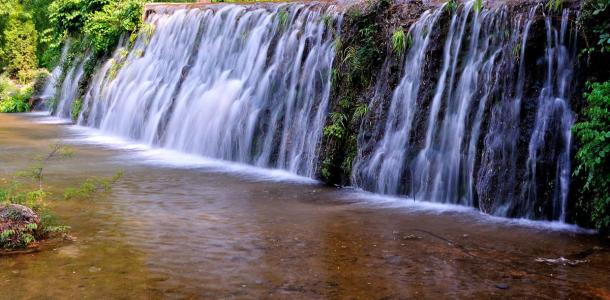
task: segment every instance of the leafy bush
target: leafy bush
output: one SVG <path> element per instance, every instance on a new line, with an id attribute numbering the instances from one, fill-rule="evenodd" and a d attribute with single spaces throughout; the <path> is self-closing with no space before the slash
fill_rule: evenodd
<path id="1" fill-rule="evenodd" d="M 610 0 L 587 0 L 583 5 L 580 21 L 583 25 L 585 32 L 589 39 L 593 39 L 592 44 L 590 41 L 588 47 L 584 51 L 590 54 L 594 52 L 606 53 L 606 54 L 610 53 Z"/>
<path id="2" fill-rule="evenodd" d="M 7 99 L 0 101 L 0 112 L 3 113 L 15 113 L 26 112 L 30 110 L 29 104 L 15 97 L 12 97 Z"/>
<path id="3" fill-rule="evenodd" d="M 589 107 L 585 110 L 583 119 L 575 125 L 573 130 L 582 144 L 576 155 L 578 165 L 575 171 L 575 175 L 585 177 L 585 183 L 581 188 L 582 196 L 579 205 L 589 211 L 591 220 L 598 229 L 607 232 L 610 228 L 610 81 L 603 83 L 594 83 L 589 85 L 590 92 L 585 95 Z"/>
<path id="4" fill-rule="evenodd" d="M 24 84 L 30 81 L 34 77 L 37 66 L 36 51 L 37 33 L 34 27 L 30 14 L 23 12 L 21 5 L 16 5 L 13 12 L 8 16 L 6 27 L 3 33 L 4 40 L 1 59 L 8 75 L 13 78 L 17 78 L 19 82 Z"/>
<path id="5" fill-rule="evenodd" d="M 91 41 L 92 48 L 98 53 L 109 53 L 117 45 L 121 35 L 125 32 L 136 32 L 139 28 L 141 24 L 141 18 L 143 5 L 143 1 L 139 0 L 125 0 L 127 1 L 112 2 L 105 6 L 99 11 L 92 14 L 85 24 L 84 32 Z"/>
<path id="6" fill-rule="evenodd" d="M 83 26 L 86 19 L 86 12 L 83 11 L 82 0 L 54 0 L 49 7 L 49 19 L 55 33 L 61 35 L 78 33 L 81 27 Z"/>
<path id="7" fill-rule="evenodd" d="M 28 104 L 33 92 L 31 87 L 20 88 L 14 84 L 9 80 L 5 78 L 0 78 L 0 113 L 16 113 L 29 111 L 30 108 Z"/>
<path id="8" fill-rule="evenodd" d="M 338 112 L 333 112 L 330 114 L 331 124 L 324 128 L 324 135 L 334 137 L 340 139 L 345 135 L 346 131 L 345 126 L 345 122 L 347 121 L 347 117 L 343 114 Z"/>

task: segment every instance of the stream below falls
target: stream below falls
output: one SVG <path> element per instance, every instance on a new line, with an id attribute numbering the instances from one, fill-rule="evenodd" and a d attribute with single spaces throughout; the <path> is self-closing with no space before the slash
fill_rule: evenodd
<path id="1" fill-rule="evenodd" d="M 47 153 L 49 145 L 59 141 L 73 145 L 75 152 L 71 158 L 50 163 L 47 170 L 48 184 L 58 188 L 76 185 L 91 176 L 110 176 L 121 168 L 125 174 L 110 193 L 88 200 L 58 200 L 50 204 L 61 221 L 70 226 L 75 241 L 43 246 L 40 252 L 0 257 L 0 298 L 7 299 L 139 299 L 192 299 L 321 299 L 484 298 L 573 299 L 610 297 L 610 245 L 591 233 L 573 226 L 556 223 L 511 220 L 483 215 L 470 208 L 392 200 L 348 189 L 336 189 L 285 173 L 198 159 L 130 144 L 115 143 L 89 129 L 51 122 L 49 117 L 38 114 L 4 115 L 0 116 L 0 178 L 32 163 L 32 156 Z"/>

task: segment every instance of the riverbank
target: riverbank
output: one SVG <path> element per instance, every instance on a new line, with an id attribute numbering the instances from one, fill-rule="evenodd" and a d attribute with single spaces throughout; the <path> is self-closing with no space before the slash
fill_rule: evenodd
<path id="1" fill-rule="evenodd" d="M 493 222 L 463 212 L 434 210 L 421 211 L 387 208 L 364 202 L 348 192 L 317 185 L 279 181 L 239 172 L 217 172 L 146 161 L 137 147 L 119 149 L 102 144 L 80 143 L 87 136 L 77 136 L 71 126 L 54 124 L 36 124 L 42 117 L 30 115 L 0 115 L 0 132 L 1 172 L 6 173 L 27 164 L 32 155 L 58 139 L 74 143 L 74 158 L 48 166 L 53 187 L 72 186 L 84 177 L 113 175 L 117 168 L 125 169 L 125 175 L 110 194 L 88 201 L 58 201 L 51 206 L 62 222 L 72 227 L 74 242 L 30 254 L 0 258 L 0 286 L 9 298 L 37 297 L 148 298 L 285 298 L 302 299 L 323 298 L 444 297 L 458 297 L 599 298 L 608 297 L 607 279 L 610 274 L 610 247 L 593 235 Z"/>

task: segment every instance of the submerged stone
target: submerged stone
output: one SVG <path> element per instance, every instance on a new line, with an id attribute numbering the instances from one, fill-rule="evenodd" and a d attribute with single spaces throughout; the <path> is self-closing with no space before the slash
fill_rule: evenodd
<path id="1" fill-rule="evenodd" d="M 509 288 L 508 284 L 504 283 L 499 283 L 494 286 L 499 289 L 503 289 L 504 290 Z"/>

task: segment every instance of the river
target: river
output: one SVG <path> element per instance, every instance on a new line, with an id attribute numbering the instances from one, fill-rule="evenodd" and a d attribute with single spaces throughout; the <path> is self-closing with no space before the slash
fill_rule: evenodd
<path id="1" fill-rule="evenodd" d="M 50 145 L 59 141 L 74 146 L 73 157 L 48 163 L 47 183 L 57 189 L 74 185 L 91 176 L 110 176 L 118 170 L 124 170 L 124 176 L 108 194 L 102 194 L 91 200 L 55 200 L 50 205 L 62 222 L 70 226 L 74 241 L 42 246 L 41 251 L 22 255 L 0 256 L 0 298 L 9 299 L 111 299 L 192 299 L 286 299 L 506 298 L 511 297 L 534 299 L 610 298 L 610 244 L 584 229 L 558 223 L 511 220 L 483 215 L 470 208 L 446 205 L 422 204 L 411 200 L 386 198 L 348 189 L 331 188 L 287 173 L 213 161 L 127 143 L 105 137 L 92 130 L 54 122 L 52 118 L 39 114 L 0 114 L 0 177 L 5 176 L 32 163 L 32 157 L 47 152 Z M 570 261 L 551 261 L 563 257 Z"/>

